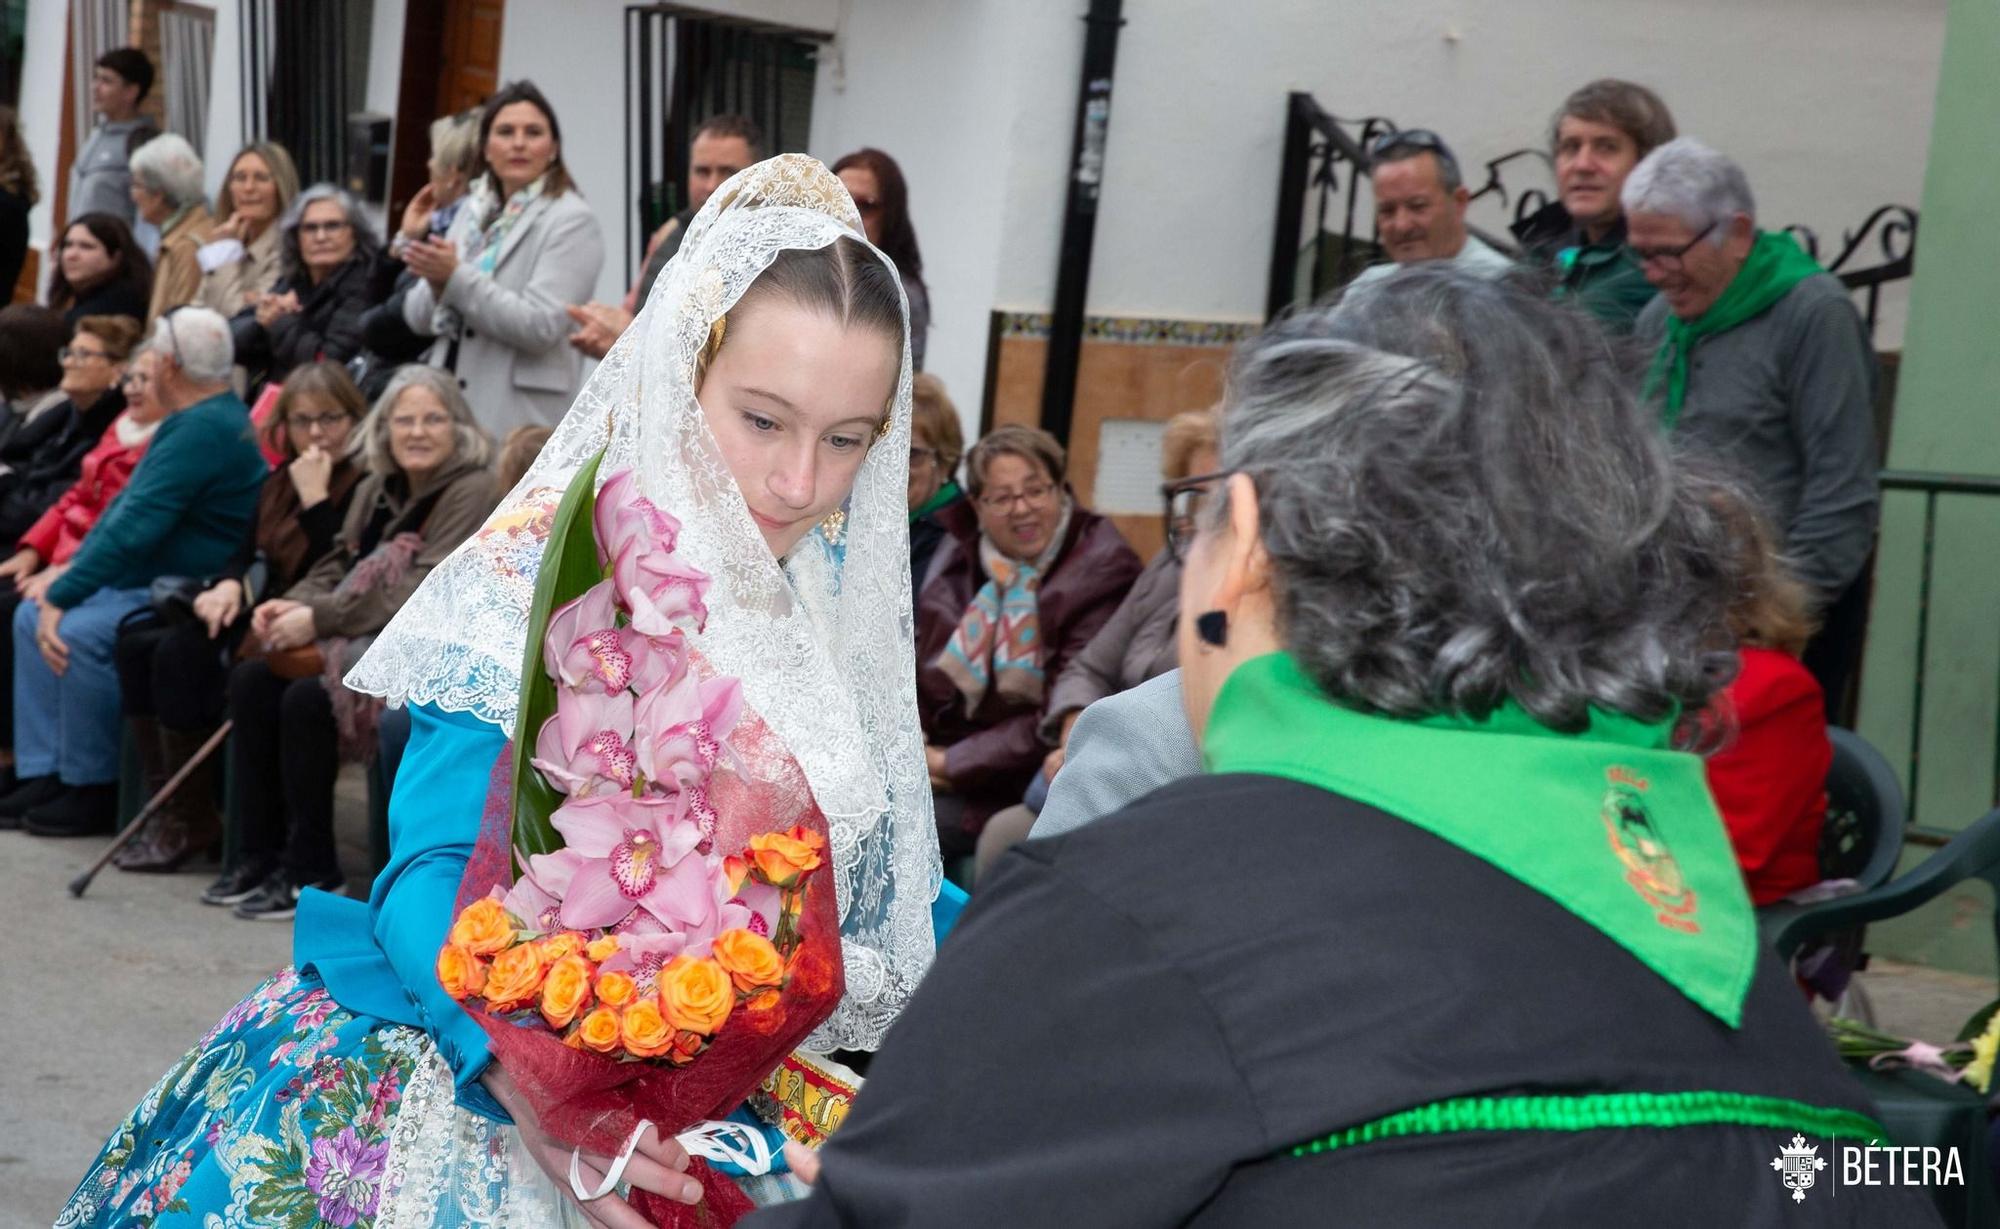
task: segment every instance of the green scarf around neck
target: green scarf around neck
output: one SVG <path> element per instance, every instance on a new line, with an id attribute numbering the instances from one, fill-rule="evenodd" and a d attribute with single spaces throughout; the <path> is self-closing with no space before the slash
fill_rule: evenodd
<path id="1" fill-rule="evenodd" d="M 1768 310 L 1801 282 L 1823 270 L 1788 234 L 1759 231 L 1744 265 L 1716 301 L 1699 318 L 1689 321 L 1668 313 L 1665 337 L 1646 376 L 1641 398 L 1650 400 L 1665 387 L 1661 421 L 1669 432 L 1676 426 L 1685 399 L 1691 354 L 1698 339 L 1731 330 Z"/>
<path id="2" fill-rule="evenodd" d="M 1363 713 L 1332 702 L 1289 655 L 1277 653 L 1247 661 L 1232 673 L 1217 698 L 1201 743 L 1209 772 L 1272 775 L 1314 786 L 1379 809 L 1452 844 L 1561 905 L 1726 1025 L 1737 1027 L 1759 953 L 1755 918 L 1731 844 L 1710 792 L 1700 758 L 1670 749 L 1673 721 L 1649 723 L 1593 709 L 1588 729 L 1572 736 L 1549 730 L 1511 702 L 1480 722 L 1450 717 L 1404 720 Z M 1412 890 L 1423 891 L 1424 867 L 1407 867 Z"/>
<path id="3" fill-rule="evenodd" d="M 909 513 L 909 519 L 911 524 L 951 502 L 959 496 L 961 492 L 955 480 L 947 480 L 935 493 L 918 508 Z"/>

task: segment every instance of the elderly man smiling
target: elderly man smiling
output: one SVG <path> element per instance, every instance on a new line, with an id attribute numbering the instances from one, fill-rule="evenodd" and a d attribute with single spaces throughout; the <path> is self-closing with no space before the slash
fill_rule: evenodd
<path id="1" fill-rule="evenodd" d="M 1464 186 L 1458 162 L 1442 138 L 1427 129 L 1410 129 L 1381 135 L 1369 146 L 1370 172 L 1379 240 L 1393 262 L 1366 268 L 1351 284 L 1359 286 L 1388 275 L 1401 265 L 1433 260 L 1449 260 L 1481 276 L 1498 277 L 1513 267 L 1510 259 L 1469 233 L 1465 219 L 1471 193 Z"/>
<path id="2" fill-rule="evenodd" d="M 1878 456 L 1872 411 L 1876 373 L 1869 337 L 1840 280 L 1824 272 L 1787 234 L 1759 230 L 1748 180 L 1732 160 L 1690 137 L 1660 146 L 1632 171 L 1622 190 L 1630 248 L 1661 295 L 1639 317 L 1637 336 L 1659 344 L 1643 389 L 1660 410 L 1663 428 L 1734 466 L 1758 494 L 1798 575 L 1815 593 L 1827 630 L 1806 659 L 1835 703 L 1848 678 L 1826 652 L 1851 634 L 1845 619 L 1862 604 L 1860 576 L 1872 546 L 1879 508 Z"/>

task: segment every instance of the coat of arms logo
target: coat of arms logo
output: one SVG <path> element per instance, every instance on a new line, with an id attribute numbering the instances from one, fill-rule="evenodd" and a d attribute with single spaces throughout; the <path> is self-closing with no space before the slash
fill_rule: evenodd
<path id="1" fill-rule="evenodd" d="M 1790 1145 L 1781 1147 L 1780 1154 L 1771 1161 L 1773 1169 L 1780 1172 L 1785 1187 L 1792 1191 L 1792 1199 L 1802 1204 L 1806 1191 L 1813 1186 L 1818 1172 L 1826 1167 L 1827 1161 L 1817 1155 L 1818 1145 L 1808 1145 L 1802 1135 L 1795 1134 Z"/>
<path id="2" fill-rule="evenodd" d="M 1645 795 L 1651 786 L 1643 777 L 1623 767 L 1614 767 L 1607 772 L 1609 783 L 1599 811 L 1612 850 L 1626 870 L 1626 881 L 1654 908 L 1657 921 L 1663 926 L 1688 933 L 1698 933 L 1697 896 L 1648 811 Z"/>

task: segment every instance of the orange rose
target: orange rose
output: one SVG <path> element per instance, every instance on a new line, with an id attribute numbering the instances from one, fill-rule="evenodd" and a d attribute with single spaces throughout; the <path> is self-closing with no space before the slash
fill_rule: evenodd
<path id="1" fill-rule="evenodd" d="M 598 999 L 607 1006 L 621 1008 L 630 1003 L 636 995 L 636 983 L 630 975 L 622 972 L 611 972 L 598 974 L 596 989 Z"/>
<path id="2" fill-rule="evenodd" d="M 585 1015 L 578 1029 L 569 1039 L 581 1048 L 586 1048 L 599 1053 L 610 1053 L 618 1047 L 622 1033 L 620 1013 L 610 1008 L 601 1006 L 592 1010 Z"/>
<path id="3" fill-rule="evenodd" d="M 546 962 L 553 965 L 568 956 L 582 952 L 586 943 L 585 936 L 572 931 L 556 934 L 541 940 L 542 955 Z"/>
<path id="4" fill-rule="evenodd" d="M 793 887 L 807 875 L 821 865 L 825 842 L 820 835 L 801 826 L 795 826 L 787 833 L 759 833 L 750 839 L 748 850 L 749 857 L 760 877 L 773 886 L 781 888 Z"/>
<path id="5" fill-rule="evenodd" d="M 537 943 L 529 942 L 506 949 L 493 959 L 485 987 L 485 996 L 490 1006 L 498 1013 L 515 1010 L 533 1001 L 541 988 L 547 969 Z"/>
<path id="6" fill-rule="evenodd" d="M 675 1027 L 708 1036 L 718 1031 L 732 1010 L 735 1000 L 734 986 L 729 974 L 714 960 L 680 956 L 659 974 L 660 1002 L 667 1018 Z"/>
<path id="7" fill-rule="evenodd" d="M 739 928 L 723 932 L 714 941 L 712 951 L 714 959 L 731 977 L 738 990 L 748 993 L 760 987 L 774 987 L 782 984 L 784 973 L 784 959 L 769 940 L 748 930 Z"/>
<path id="8" fill-rule="evenodd" d="M 655 1057 L 667 1052 L 673 1039 L 673 1031 L 663 1017 L 658 1003 L 651 996 L 637 1000 L 623 1012 L 621 1019 L 621 1035 L 625 1050 L 636 1057 Z"/>
<path id="9" fill-rule="evenodd" d="M 514 942 L 517 928 L 498 900 L 488 897 L 477 901 L 467 907 L 453 924 L 448 941 L 476 956 L 493 956 Z"/>
<path id="10" fill-rule="evenodd" d="M 741 886 L 749 871 L 750 867 L 748 860 L 742 856 L 732 855 L 724 858 L 724 873 L 732 894 L 740 892 Z"/>
<path id="11" fill-rule="evenodd" d="M 606 936 L 587 943 L 585 953 L 590 960 L 602 964 L 619 950 L 619 941 L 614 936 Z"/>
<path id="12" fill-rule="evenodd" d="M 707 1039 L 696 1033 L 685 1030 L 675 1032 L 670 1048 L 669 1059 L 677 1065 L 684 1065 L 690 1062 L 702 1052 L 708 1044 Z"/>
<path id="13" fill-rule="evenodd" d="M 560 1030 L 566 1028 L 590 997 L 592 965 L 580 955 L 570 954 L 552 963 L 542 984 L 540 1009 L 543 1017 L 553 1029 Z"/>
<path id="14" fill-rule="evenodd" d="M 437 962 L 437 974 L 439 981 L 453 999 L 460 1001 L 481 993 L 487 979 L 487 968 L 485 962 L 457 944 L 448 944 L 440 950 Z"/>

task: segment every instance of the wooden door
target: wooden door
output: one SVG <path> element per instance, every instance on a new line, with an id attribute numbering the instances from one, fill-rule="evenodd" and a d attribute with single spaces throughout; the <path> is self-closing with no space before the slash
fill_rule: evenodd
<path id="1" fill-rule="evenodd" d="M 401 73 L 395 129 L 391 193 L 393 219 L 428 179 L 429 126 L 436 118 L 479 105 L 498 86 L 498 68 L 505 0 L 409 0 L 406 9 Z"/>
<path id="2" fill-rule="evenodd" d="M 449 0 L 446 6 L 435 113 L 441 116 L 480 105 L 499 85 L 498 71 L 505 0 Z"/>

